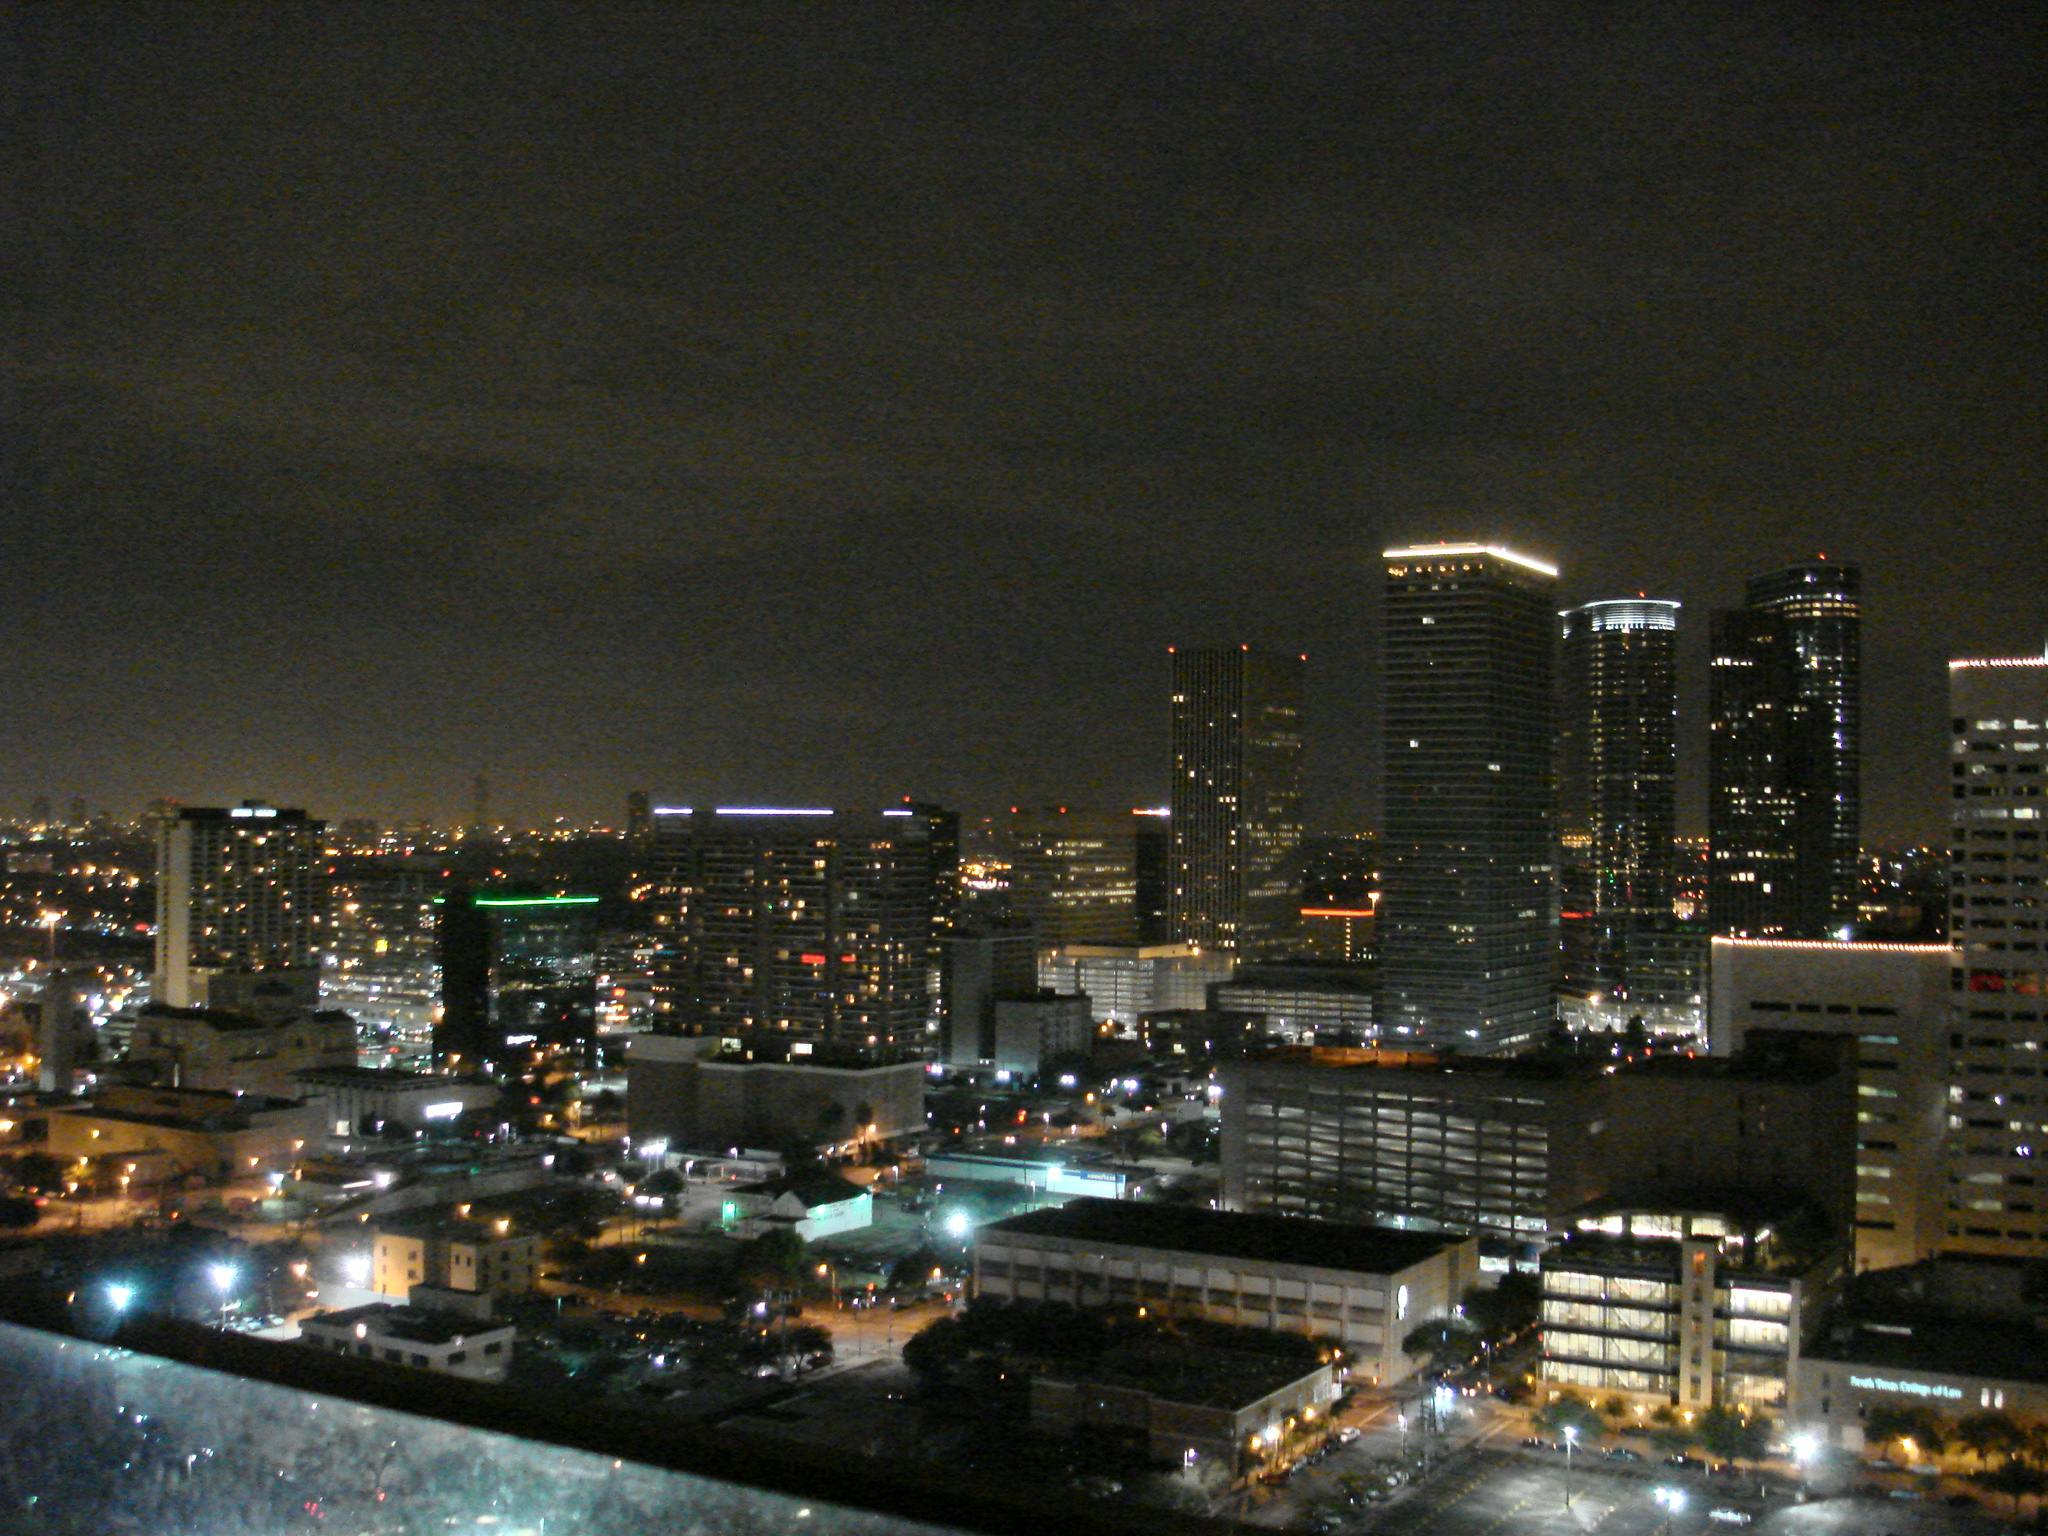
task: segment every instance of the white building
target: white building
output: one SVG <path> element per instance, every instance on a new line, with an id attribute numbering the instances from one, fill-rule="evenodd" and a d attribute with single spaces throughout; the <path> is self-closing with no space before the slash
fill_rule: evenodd
<path id="1" fill-rule="evenodd" d="M 832 1173 L 812 1172 L 734 1189 L 733 1196 L 742 1218 L 736 1232 L 743 1237 L 754 1237 L 782 1227 L 793 1228 L 805 1242 L 867 1227 L 872 1223 L 872 1192 Z"/>
<path id="2" fill-rule="evenodd" d="M 976 1236 L 974 1289 L 976 1296 L 1069 1302 L 1079 1306 L 1145 1305 L 1229 1324 L 1330 1337 L 1346 1348 L 1354 1377 L 1381 1383 L 1401 1381 L 1417 1368 L 1400 1346 L 1407 1332 L 1430 1318 L 1447 1316 L 1480 1271 L 1476 1238 L 1174 1206 L 1086 1198 L 990 1224 Z"/>
<path id="3" fill-rule="evenodd" d="M 1753 1027 L 1852 1036 L 1857 1042 L 1856 1267 L 1891 1268 L 1929 1256 L 1945 1246 L 1944 1141 L 1949 1130 L 1946 1076 L 1951 954 L 1946 944 L 1865 943 L 1716 937 L 1712 942 L 1710 1041 L 1715 1055 L 1735 1052 Z"/>
<path id="4" fill-rule="evenodd" d="M 1234 969 L 1233 957 L 1226 951 L 1203 951 L 1191 944 L 1137 945 L 1068 944 L 1045 951 L 1038 963 L 1038 986 L 1063 994 L 1084 993 L 1091 999 L 1096 1020 L 1109 1022 L 1124 1030 L 1135 1030 L 1142 1015 L 1171 1008 L 1206 1008 L 1209 984 L 1229 979 Z"/>
<path id="5" fill-rule="evenodd" d="M 223 977 L 281 972 L 304 977 L 316 996 L 327 899 L 321 868 L 323 822 L 308 818 L 304 811 L 251 801 L 232 808 L 182 808 L 160 817 L 157 828 L 158 916 L 152 998 L 173 1008 L 224 1004 L 214 984 Z"/>
<path id="6" fill-rule="evenodd" d="M 512 1323 L 389 1303 L 374 1303 L 306 1318 L 300 1324 L 300 1342 L 338 1354 L 482 1381 L 503 1381 L 511 1362 L 516 1333 Z"/>
<path id="7" fill-rule="evenodd" d="M 2039 1088 L 2042 1041 L 2048 1037 L 2048 801 L 2048 654 L 2039 657 L 1950 662 L 1952 760 L 1951 939 L 1961 951 L 1951 1026 L 1947 1245 L 1951 1250 L 2033 1257 L 2048 1255 L 2048 1203 L 2039 1193 L 2041 1158 L 2048 1155 L 2048 1108 Z"/>

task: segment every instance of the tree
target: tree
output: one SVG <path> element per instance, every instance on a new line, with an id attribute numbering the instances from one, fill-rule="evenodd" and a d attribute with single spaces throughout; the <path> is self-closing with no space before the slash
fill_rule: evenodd
<path id="1" fill-rule="evenodd" d="M 925 1382 L 947 1379 L 967 1361 L 971 1354 L 967 1325 L 959 1318 L 947 1317 L 938 1319 L 906 1341 L 901 1352 L 904 1365 Z"/>
<path id="2" fill-rule="evenodd" d="M 1966 1415 L 1957 1421 L 1954 1432 L 1954 1443 L 1974 1454 L 1982 1464 L 1988 1466 L 1993 1455 L 2009 1460 L 2027 1445 L 2027 1436 L 2016 1420 L 2002 1411 L 1986 1410 Z"/>
<path id="3" fill-rule="evenodd" d="M 62 1180 L 62 1166 L 56 1158 L 41 1152 L 30 1152 L 14 1160 L 11 1170 L 16 1187 L 31 1190 L 57 1190 Z"/>
<path id="4" fill-rule="evenodd" d="M 1873 1406 L 1867 1413 L 1863 1427 L 1866 1444 L 1881 1450 L 1893 1441 L 1910 1442 L 1915 1452 L 1938 1453 L 1947 1442 L 1947 1424 L 1926 1408 L 1914 1406 Z"/>
<path id="5" fill-rule="evenodd" d="M 1479 1348 L 1480 1338 L 1476 1330 L 1450 1319 L 1439 1318 L 1424 1323 L 1411 1330 L 1402 1340 L 1402 1349 L 1407 1355 L 1428 1360 L 1433 1367 L 1442 1368 L 1468 1360 Z"/>
<path id="6" fill-rule="evenodd" d="M 913 1289 L 929 1283 L 935 1271 L 942 1271 L 944 1259 L 929 1247 L 921 1245 L 897 1260 L 888 1271 L 887 1284 L 890 1289 Z"/>
<path id="7" fill-rule="evenodd" d="M 39 1211 L 33 1200 L 21 1197 L 0 1197 L 0 1228 L 21 1230 L 33 1227 L 39 1219 Z"/>
<path id="8" fill-rule="evenodd" d="M 1606 1427 L 1598 1411 L 1589 1402 L 1569 1394 L 1563 1394 L 1542 1406 L 1533 1417 L 1541 1431 L 1565 1437 L 1568 1430 L 1579 1440 L 1591 1440 L 1603 1433 Z"/>
<path id="9" fill-rule="evenodd" d="M 665 1197 L 680 1194 L 684 1188 L 684 1179 L 680 1173 L 672 1169 L 661 1169 L 647 1177 L 639 1186 L 640 1192 Z"/>
<path id="10" fill-rule="evenodd" d="M 1760 1460 L 1766 1453 L 1771 1437 L 1769 1421 L 1759 1415 L 1744 1415 L 1724 1406 L 1716 1406 L 1707 1410 L 1700 1418 L 1695 1428 L 1697 1440 L 1711 1455 L 1732 1462 Z"/>
<path id="11" fill-rule="evenodd" d="M 1467 1320 L 1485 1342 L 1497 1345 L 1537 1322 L 1540 1308 L 1540 1282 L 1536 1276 L 1517 1272 L 1504 1275 L 1496 1286 L 1469 1288 L 1461 1297 L 1461 1306 Z"/>
<path id="12" fill-rule="evenodd" d="M 747 1246 L 742 1262 L 742 1274 L 764 1287 L 792 1288 L 799 1283 L 807 1268 L 805 1241 L 793 1227 L 776 1227 L 756 1238 Z"/>
<path id="13" fill-rule="evenodd" d="M 1997 1468 L 1971 1475 L 1973 1482 L 1991 1492 L 2006 1495 L 2012 1499 L 2013 1513 L 2017 1515 L 2021 1498 L 2038 1497 L 2048 1490 L 2048 1474 L 2015 1459 L 2008 1459 Z"/>

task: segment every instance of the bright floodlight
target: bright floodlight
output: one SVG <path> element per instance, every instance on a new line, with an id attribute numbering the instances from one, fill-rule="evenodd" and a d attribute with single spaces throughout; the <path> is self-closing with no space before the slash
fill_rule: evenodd
<path id="1" fill-rule="evenodd" d="M 238 1269 L 231 1263 L 215 1263 L 209 1267 L 208 1272 L 214 1286 L 224 1294 L 232 1290 L 238 1277 Z"/>
<path id="2" fill-rule="evenodd" d="M 1575 1442 L 1578 1436 L 1578 1430 L 1577 1426 L 1569 1425 L 1564 1428 L 1563 1433 L 1566 1440 L 1570 1442 Z"/>
<path id="3" fill-rule="evenodd" d="M 945 1225 L 947 1233 L 957 1239 L 965 1238 L 971 1230 L 971 1221 L 964 1212 L 955 1211 L 947 1217 Z"/>
<path id="4" fill-rule="evenodd" d="M 1803 1431 L 1793 1436 L 1792 1445 L 1796 1462 L 1805 1463 L 1812 1461 L 1818 1454 L 1820 1447 L 1820 1437 L 1814 1431 Z"/>
<path id="5" fill-rule="evenodd" d="M 134 1286 L 124 1283 L 111 1283 L 106 1288 L 106 1297 L 116 1313 L 124 1313 L 132 1303 L 137 1293 Z"/>
<path id="6" fill-rule="evenodd" d="M 368 1285 L 371 1272 L 371 1260 L 368 1254 L 357 1253 L 344 1256 L 340 1264 L 340 1271 L 345 1283 L 351 1286 L 360 1288 Z"/>

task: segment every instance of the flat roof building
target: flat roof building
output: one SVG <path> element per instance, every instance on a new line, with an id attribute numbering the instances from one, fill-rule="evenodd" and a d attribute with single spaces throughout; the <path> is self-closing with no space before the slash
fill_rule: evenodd
<path id="1" fill-rule="evenodd" d="M 332 1353 L 481 1381 L 502 1381 L 509 1370 L 517 1331 L 512 1323 L 389 1303 L 372 1303 L 352 1308 L 315 1314 L 300 1321 L 300 1342 Z"/>
<path id="2" fill-rule="evenodd" d="M 1478 1274 L 1477 1242 L 1469 1238 L 1184 1207 L 1086 1198 L 991 1224 L 976 1233 L 974 1286 L 976 1296 L 1066 1302 L 1081 1306 L 1144 1305 L 1228 1324 L 1331 1337 L 1345 1346 L 1355 1375 L 1385 1384 L 1403 1379 L 1417 1367 L 1400 1346 L 1405 1333 L 1428 1318 L 1446 1316 Z"/>

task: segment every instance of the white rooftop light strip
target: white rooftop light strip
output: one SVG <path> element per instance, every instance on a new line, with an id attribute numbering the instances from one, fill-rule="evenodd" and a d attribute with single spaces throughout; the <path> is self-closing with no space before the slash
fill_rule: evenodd
<path id="1" fill-rule="evenodd" d="M 1558 568 L 1538 561 L 1502 546 L 1468 544 L 1447 544 L 1389 549 L 1384 552 L 1383 558 L 1389 560 L 1418 560 L 1478 556 L 1490 556 L 1552 578 L 1559 576 Z"/>
<path id="2" fill-rule="evenodd" d="M 654 806 L 651 813 L 656 816 L 686 816 L 694 814 L 693 808 L 688 806 Z"/>
<path id="3" fill-rule="evenodd" d="M 831 808 L 736 807 L 716 807 L 715 814 L 722 816 L 754 816 L 767 817 L 790 816 L 829 816 L 835 814 Z"/>

